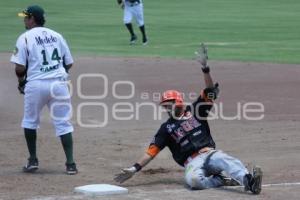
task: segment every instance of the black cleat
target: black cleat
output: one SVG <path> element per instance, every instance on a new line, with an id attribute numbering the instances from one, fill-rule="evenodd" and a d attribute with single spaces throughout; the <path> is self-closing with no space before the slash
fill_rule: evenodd
<path id="1" fill-rule="evenodd" d="M 262 179 L 263 173 L 260 167 L 256 166 L 254 166 L 253 170 L 253 174 L 247 174 L 245 177 L 246 180 L 245 185 L 245 191 L 251 190 L 250 191 L 254 194 L 259 194 L 261 192 L 262 184 Z"/>
<path id="2" fill-rule="evenodd" d="M 251 189 L 250 189 L 253 194 L 259 194 L 261 191 L 262 183 L 262 179 L 263 173 L 260 167 L 256 166 L 253 169 L 253 183 Z"/>
<path id="3" fill-rule="evenodd" d="M 69 175 L 74 175 L 78 173 L 78 171 L 75 163 L 70 163 L 72 164 L 66 164 L 66 173 Z"/>
<path id="4" fill-rule="evenodd" d="M 147 45 L 148 44 L 148 40 L 147 37 L 144 37 L 143 40 L 143 45 Z"/>
<path id="5" fill-rule="evenodd" d="M 135 44 L 137 40 L 137 36 L 135 35 L 133 35 L 130 40 L 130 45 L 131 45 Z"/>
<path id="6" fill-rule="evenodd" d="M 38 160 L 37 158 L 33 159 L 29 158 L 27 163 L 23 168 L 23 172 L 28 173 L 32 173 L 36 171 L 36 169 L 37 171 L 39 167 L 38 167 L 39 165 Z"/>

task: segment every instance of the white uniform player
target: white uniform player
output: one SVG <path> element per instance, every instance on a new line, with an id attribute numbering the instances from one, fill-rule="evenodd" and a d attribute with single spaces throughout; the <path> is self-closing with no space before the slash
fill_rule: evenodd
<path id="1" fill-rule="evenodd" d="M 77 169 L 73 159 L 73 144 L 72 137 L 73 127 L 70 121 L 72 109 L 69 90 L 66 80 L 68 76 L 67 72 L 73 64 L 73 60 L 68 45 L 62 36 L 58 33 L 48 28 L 43 27 L 45 22 L 43 9 L 38 6 L 30 6 L 18 15 L 24 17 L 24 21 L 27 31 L 19 36 L 16 45 L 16 49 L 11 58 L 11 62 L 16 64 L 16 73 L 19 79 L 19 88 L 21 93 L 25 92 L 24 99 L 24 114 L 22 124 L 24 130 L 28 148 L 30 155 L 27 165 L 23 169 L 24 172 L 32 172 L 38 170 L 38 160 L 36 154 L 36 129 L 39 127 L 41 111 L 46 104 L 50 112 L 57 136 L 60 137 L 66 154 L 66 168 L 68 174 L 77 174 Z"/>
<path id="2" fill-rule="evenodd" d="M 143 4 L 142 0 L 118 0 L 118 3 L 121 4 L 121 5 L 124 10 L 124 15 L 123 19 L 124 23 L 128 30 L 131 36 L 130 40 L 130 44 L 134 44 L 137 40 L 137 37 L 133 30 L 132 23 L 133 18 L 135 19 L 139 27 L 142 34 L 142 39 L 143 45 L 146 45 L 148 41 L 145 30 L 144 17 L 143 8 Z"/>
<path id="3" fill-rule="evenodd" d="M 42 109 L 46 104 L 51 111 L 53 108 L 53 117 L 58 118 L 70 118 L 71 110 L 70 97 L 66 82 L 60 82 L 68 76 L 64 67 L 61 56 L 64 56 L 64 61 L 66 65 L 72 64 L 73 60 L 68 47 L 66 43 L 61 35 L 47 28 L 41 27 L 37 27 L 32 29 L 31 29 L 24 33 L 18 38 L 17 43 L 18 52 L 11 57 L 11 62 L 25 66 L 28 61 L 25 93 L 24 116 L 22 124 L 22 128 L 37 129 L 39 124 L 39 116 Z M 56 135 L 59 136 L 63 135 L 67 133 L 73 132 L 73 126 L 67 121 L 69 120 L 53 120 L 56 131 Z M 55 98 L 56 95 L 64 98 Z"/>

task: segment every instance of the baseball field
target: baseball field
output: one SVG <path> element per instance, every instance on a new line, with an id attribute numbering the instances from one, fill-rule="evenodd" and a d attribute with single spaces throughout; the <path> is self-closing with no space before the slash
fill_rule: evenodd
<path id="1" fill-rule="evenodd" d="M 209 122 L 213 136 L 218 148 L 240 159 L 249 166 L 256 164 L 260 165 L 264 171 L 263 192 L 257 196 L 242 192 L 242 188 L 223 188 L 198 191 L 191 191 L 184 184 L 184 169 L 176 165 L 167 149 L 160 153 L 156 159 L 122 186 L 129 188 L 129 194 L 105 197 L 99 197 L 90 199 L 167 199 L 219 199 L 223 200 L 236 199 L 246 200 L 259 199 L 279 200 L 284 199 L 299 199 L 300 192 L 300 95 L 298 87 L 300 83 L 300 42 L 299 38 L 300 0 L 206 0 L 170 1 L 164 0 L 156 1 L 144 0 L 145 20 L 150 44 L 143 46 L 138 28 L 134 26 L 138 39 L 137 44 L 129 46 L 129 35 L 122 22 L 123 13 L 114 0 L 61 1 L 31 0 L 1 0 L 0 5 L 0 95 L 0 199 L 50 200 L 55 199 L 88 199 L 88 197 L 73 193 L 73 187 L 89 184 L 116 184 L 113 180 L 114 174 L 119 172 L 122 168 L 130 166 L 143 154 L 166 115 L 161 118 L 157 115 L 158 94 L 167 89 L 176 89 L 185 93 L 187 101 L 193 101 L 192 96 L 205 87 L 200 66 L 193 58 L 194 52 L 202 41 L 207 44 L 209 51 L 209 63 L 214 80 L 219 81 L 221 93 L 214 110 L 217 117 Z M 64 175 L 64 153 L 59 140 L 55 136 L 47 108 L 42 111 L 41 126 L 38 132 L 38 153 L 40 168 L 36 174 L 24 174 L 21 170 L 28 156 L 23 132 L 20 126 L 23 114 L 23 96 L 18 93 L 14 67 L 9 61 L 17 38 L 24 30 L 23 20 L 16 14 L 31 4 L 40 4 L 46 11 L 46 26 L 63 34 L 71 48 L 75 62 L 71 72 L 73 114 L 75 159 L 80 173 L 75 176 Z M 249 111 L 249 104 L 264 107 L 257 113 Z M 257 115 L 262 118 L 253 120 Z"/>

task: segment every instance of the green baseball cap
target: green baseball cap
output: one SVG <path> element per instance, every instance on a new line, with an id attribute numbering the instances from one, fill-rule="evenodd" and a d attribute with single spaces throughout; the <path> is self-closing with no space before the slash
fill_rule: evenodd
<path id="1" fill-rule="evenodd" d="M 36 19 L 44 19 L 44 13 L 45 15 L 43 8 L 39 7 L 41 6 L 35 5 L 31 5 L 33 6 L 28 6 L 26 9 L 19 13 L 18 14 L 19 17 L 28 17 L 32 16 Z"/>

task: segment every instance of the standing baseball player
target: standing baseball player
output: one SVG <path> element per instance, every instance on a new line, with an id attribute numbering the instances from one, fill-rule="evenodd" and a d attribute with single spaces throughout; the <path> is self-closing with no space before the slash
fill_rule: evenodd
<path id="1" fill-rule="evenodd" d="M 241 161 L 227 154 L 220 150 L 215 150 L 215 143 L 211 135 L 209 126 L 207 120 L 208 113 L 211 109 L 219 91 L 218 84 L 214 84 L 210 74 L 210 69 L 207 63 L 207 50 L 203 44 L 198 52 L 197 59 L 202 65 L 206 87 L 201 93 L 198 99 L 192 105 L 185 107 L 181 93 L 175 90 L 169 90 L 163 93 L 160 104 L 165 108 L 169 115 L 169 119 L 163 123 L 154 137 L 146 153 L 131 167 L 123 169 L 121 173 L 116 175 L 115 181 L 122 183 L 131 177 L 149 163 L 162 150 L 167 146 L 170 150 L 174 160 L 181 166 L 185 167 L 185 181 L 191 189 L 202 189 L 218 187 L 222 186 L 226 184 L 225 178 L 222 174 L 226 174 L 233 180 L 244 186 L 246 191 L 250 191 L 255 194 L 261 193 L 262 173 L 260 168 L 255 166 L 250 174 Z"/>
<path id="2" fill-rule="evenodd" d="M 19 82 L 18 89 L 24 96 L 24 114 L 22 123 L 29 152 L 28 162 L 23 168 L 23 172 L 34 172 L 38 169 L 39 164 L 36 152 L 36 146 L 37 130 L 40 120 L 40 113 L 46 104 L 49 109 L 56 133 L 56 136 L 60 137 L 61 141 L 66 157 L 66 173 L 70 175 L 77 174 L 77 170 L 76 165 L 73 159 L 73 141 L 72 137 L 73 127 L 69 120 L 71 116 L 71 105 L 70 94 L 67 86 L 66 79 L 68 76 L 68 71 L 71 67 L 73 63 L 73 59 L 68 46 L 63 37 L 58 33 L 50 29 L 43 27 L 45 22 L 44 11 L 40 6 L 35 5 L 29 7 L 17 15 L 24 18 L 24 23 L 27 31 L 20 35 L 16 43 L 16 48 L 14 53 L 11 58 L 11 62 L 15 64 L 15 71 Z"/>
<path id="3" fill-rule="evenodd" d="M 144 20 L 143 5 L 142 0 L 117 0 L 118 3 L 124 11 L 124 15 L 123 19 L 124 23 L 127 28 L 129 32 L 131 37 L 130 39 L 130 43 L 131 45 L 137 42 L 137 37 L 133 29 L 132 23 L 131 22 L 134 17 L 139 27 L 142 34 L 142 39 L 143 45 L 145 45 L 149 42 L 148 41 L 146 34 Z"/>

